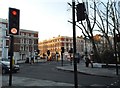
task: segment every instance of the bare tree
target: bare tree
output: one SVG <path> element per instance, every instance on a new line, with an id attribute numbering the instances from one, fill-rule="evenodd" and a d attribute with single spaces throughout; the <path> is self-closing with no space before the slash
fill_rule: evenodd
<path id="1" fill-rule="evenodd" d="M 93 46 L 93 48 L 92 46 L 94 53 L 94 58 L 95 56 L 96 60 L 99 60 L 100 59 L 98 51 L 94 38 L 94 33 L 93 33 L 96 22 L 96 4 L 95 0 L 93 0 L 93 16 L 92 16 L 94 20 L 91 20 L 88 13 L 86 12 L 85 11 L 86 20 L 84 21 L 80 21 L 76 23 L 76 25 L 82 32 L 85 38 L 87 37 L 91 42 Z M 87 24 L 87 28 L 86 25 L 84 23 L 85 21 Z M 73 22 L 71 21 L 67 21 L 71 23 Z M 72 6 L 70 3 L 68 4 L 71 6 Z M 78 3 L 79 3 L 79 2 L 78 1 Z M 87 10 L 86 9 L 86 11 L 87 11 Z"/>
<path id="2" fill-rule="evenodd" d="M 99 3 L 96 3 L 96 7 L 97 15 L 98 16 L 96 20 L 96 24 L 99 29 L 97 30 L 102 33 L 103 37 L 106 39 L 107 43 L 107 46 L 109 46 L 103 49 L 107 49 L 106 48 L 112 51 L 115 51 L 115 46 L 114 48 L 110 38 L 109 37 L 110 35 L 113 39 L 112 40 L 114 39 L 114 43 L 118 44 L 116 45 L 119 46 L 119 43 L 116 43 L 115 38 L 114 38 L 116 34 L 119 34 L 120 33 L 119 24 L 120 26 L 120 21 L 117 19 L 120 19 L 120 13 L 117 7 L 118 7 L 117 1 L 116 3 L 115 0 L 114 1 L 114 3 L 112 0 L 108 0 L 107 3 L 99 1 Z M 119 47 L 117 48 L 118 50 L 118 52 L 120 52 Z M 94 17 L 92 17 L 91 20 L 94 20 Z M 103 9 L 100 9 L 101 7 Z M 120 58 L 120 53 L 119 56 Z M 103 8 L 104 6 L 104 10 Z M 93 7 L 92 9 L 94 9 Z M 100 8 L 99 7 L 100 5 Z"/>
<path id="3" fill-rule="evenodd" d="M 86 12 L 86 20 L 82 21 L 76 22 L 76 26 L 81 30 L 85 38 L 88 37 L 92 44 L 94 52 L 95 57 L 98 61 L 100 58 L 99 54 L 100 56 L 100 54 L 94 39 L 94 31 L 96 30 L 95 28 L 97 27 L 97 31 L 101 33 L 101 34 L 106 40 L 107 44 L 107 48 L 111 49 L 109 50 L 114 50 L 113 46 L 112 48 L 112 43 L 110 38 L 108 37 L 110 36 L 114 37 L 113 34 L 113 30 L 115 30 L 117 34 L 120 33 L 119 25 L 120 25 L 118 18 L 120 18 L 119 16 L 120 12 L 118 11 L 116 2 L 111 1 L 113 0 L 108 0 L 107 4 L 106 2 L 101 2 L 101 0 L 98 1 L 98 0 L 89 0 L 90 3 L 90 1 L 92 2 L 91 6 L 89 3 L 90 6 L 91 11 L 92 9 L 91 13 L 92 11 L 92 15 L 88 14 L 88 12 Z M 84 23 L 85 21 L 87 24 L 87 28 Z M 72 6 L 69 2 L 68 4 L 72 7 Z M 67 21 L 71 23 L 73 22 L 71 21 Z M 77 2 L 79 3 L 78 0 Z M 103 49 L 105 49 L 104 47 Z"/>

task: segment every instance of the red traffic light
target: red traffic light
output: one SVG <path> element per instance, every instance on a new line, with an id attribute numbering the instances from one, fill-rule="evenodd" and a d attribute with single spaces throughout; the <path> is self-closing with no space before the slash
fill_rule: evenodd
<path id="1" fill-rule="evenodd" d="M 13 15 L 17 15 L 17 13 L 14 9 L 12 12 Z"/>
<path id="2" fill-rule="evenodd" d="M 19 35 L 19 22 L 20 10 L 15 8 L 9 8 L 9 34 L 15 35 Z"/>

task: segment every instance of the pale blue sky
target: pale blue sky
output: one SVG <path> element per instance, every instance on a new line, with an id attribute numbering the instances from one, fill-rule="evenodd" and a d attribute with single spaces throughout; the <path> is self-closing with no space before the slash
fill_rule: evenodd
<path id="1" fill-rule="evenodd" d="M 68 2 L 72 3 L 72 0 L 0 0 L 0 18 L 8 19 L 8 11 L 9 7 L 20 9 L 20 29 L 32 30 L 40 32 L 39 33 L 39 37 L 40 41 L 43 40 L 58 36 L 58 35 L 65 36 L 73 36 L 73 33 L 72 24 L 68 23 L 69 22 L 67 21 L 72 19 L 72 14 L 71 16 L 72 11 L 71 7 L 66 3 Z M 82 34 L 81 30 L 76 28 L 76 35 L 80 36 Z M 85 0 L 78 0 L 80 1 L 87 1 Z M 68 11 L 66 10 L 71 9 Z"/>
<path id="2" fill-rule="evenodd" d="M 72 10 L 67 11 L 67 9 L 70 9 L 70 6 L 66 3 L 68 2 L 72 3 L 72 0 L 0 0 L 0 18 L 4 18 L 4 19 L 8 18 L 8 8 L 10 7 L 20 9 L 20 27 L 21 29 L 34 30 L 39 32 L 39 39 L 42 40 L 47 39 L 58 36 L 58 35 L 71 36 L 72 36 L 72 24 L 66 22 L 72 18 L 71 13 Z M 78 30 L 77 35 L 81 34 L 80 30 Z"/>

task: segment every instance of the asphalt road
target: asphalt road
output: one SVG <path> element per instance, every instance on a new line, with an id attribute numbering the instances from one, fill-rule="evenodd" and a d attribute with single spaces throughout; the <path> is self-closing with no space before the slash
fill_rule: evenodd
<path id="1" fill-rule="evenodd" d="M 74 74 L 73 72 L 63 71 L 57 69 L 56 66 L 60 66 L 62 64 L 59 62 L 46 62 L 44 63 L 37 63 L 30 65 L 32 64 L 20 64 L 20 72 L 19 72 L 15 74 L 13 74 L 13 76 L 22 77 L 34 78 L 36 79 L 49 80 L 57 82 L 61 82 L 74 84 Z M 80 85 L 87 86 L 96 85 L 105 86 L 103 85 L 107 86 L 106 85 L 108 86 L 113 84 L 117 79 L 115 78 L 104 77 L 89 75 L 82 74 L 78 73 L 78 84 Z M 65 62 L 64 65 L 70 64 L 71 63 Z"/>

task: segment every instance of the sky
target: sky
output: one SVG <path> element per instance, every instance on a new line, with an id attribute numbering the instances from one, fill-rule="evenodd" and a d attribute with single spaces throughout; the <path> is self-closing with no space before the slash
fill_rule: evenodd
<path id="1" fill-rule="evenodd" d="M 72 0 L 0 0 L 0 18 L 8 19 L 8 11 L 9 7 L 14 8 L 16 8 L 20 10 L 20 29 L 23 29 L 37 31 L 39 32 L 39 41 L 40 41 L 54 37 L 57 37 L 59 35 L 64 36 L 68 36 L 72 37 L 73 35 L 73 33 L 72 24 L 67 21 L 72 19 L 72 11 L 71 7 L 66 3 L 68 2 L 72 3 Z M 81 33 L 80 29 L 78 30 L 76 30 L 76 35 L 81 35 Z"/>

